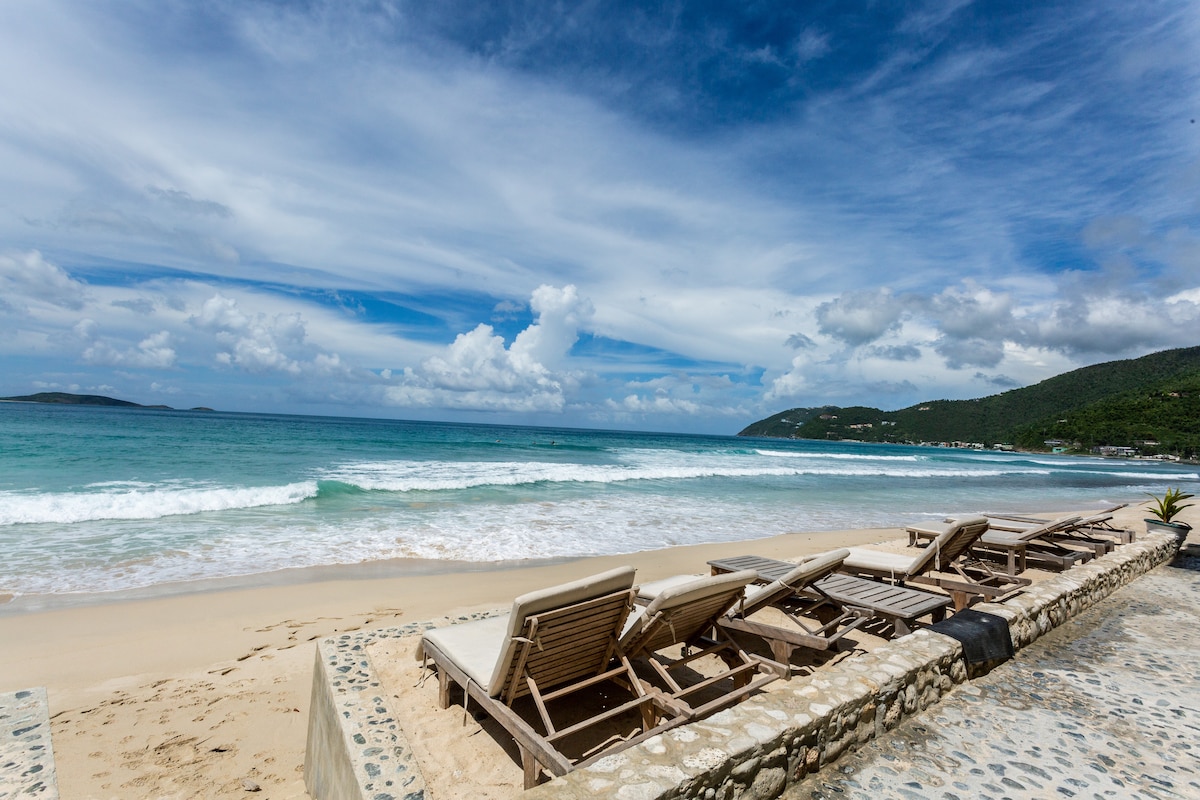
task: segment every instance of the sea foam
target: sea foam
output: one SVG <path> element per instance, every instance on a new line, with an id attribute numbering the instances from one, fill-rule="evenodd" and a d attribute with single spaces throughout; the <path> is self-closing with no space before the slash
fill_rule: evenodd
<path id="1" fill-rule="evenodd" d="M 244 508 L 293 504 L 317 496 L 318 484 L 314 481 L 277 486 L 251 487 L 126 488 L 122 482 L 119 489 L 106 489 L 93 485 L 90 490 L 70 493 L 0 492 L 0 526 L 19 524 L 72 523 L 102 520 L 141 520 Z"/>

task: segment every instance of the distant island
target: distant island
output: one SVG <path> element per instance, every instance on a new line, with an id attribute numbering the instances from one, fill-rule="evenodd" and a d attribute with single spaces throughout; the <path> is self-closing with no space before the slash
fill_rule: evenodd
<path id="1" fill-rule="evenodd" d="M 973 400 L 935 400 L 891 412 L 864 406 L 843 407 L 829 406 L 790 409 L 749 425 L 737 435 L 800 439 L 845 440 L 965 447 L 975 449 L 1018 449 L 1028 451 L 1087 453 L 1110 456 L 1196 459 L 1200 451 L 1200 346 L 1163 351 L 1135 359 L 1108 362 L 1074 370 L 1027 387 Z"/>
<path id="2" fill-rule="evenodd" d="M 57 392 L 44 392 L 31 395 L 0 398 L 0 401 L 52 404 L 102 406 L 162 410 L 177 410 L 169 406 L 163 405 L 144 405 L 128 401 L 97 395 L 85 395 Z M 188 410 L 197 411 L 212 411 L 213 409 L 205 407 L 196 407 Z"/>

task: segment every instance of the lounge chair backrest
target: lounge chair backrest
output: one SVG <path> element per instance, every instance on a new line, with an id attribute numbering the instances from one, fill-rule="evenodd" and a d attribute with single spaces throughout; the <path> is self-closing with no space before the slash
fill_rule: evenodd
<path id="1" fill-rule="evenodd" d="M 488 695 L 502 698 L 507 703 L 529 692 L 526 677 L 536 680 L 540 689 L 547 689 L 564 682 L 604 671 L 633 602 L 635 569 L 623 567 L 562 585 L 528 593 L 515 599 L 510 616 L 504 649 L 497 661 L 488 686 Z"/>
<path id="2" fill-rule="evenodd" d="M 1046 534 L 1066 529 L 1077 523 L 1081 518 L 1077 515 L 1061 517 L 1055 520 L 1021 531 L 1012 533 L 1013 538 L 1028 542 Z"/>
<path id="3" fill-rule="evenodd" d="M 764 586 L 748 589 L 744 600 L 735 611 L 743 615 L 748 615 L 781 600 L 837 571 L 850 552 L 846 549 L 839 549 L 817 555 L 805 561 L 782 577 Z"/>
<path id="4" fill-rule="evenodd" d="M 931 570 L 942 570 L 964 553 L 988 530 L 989 524 L 987 518 L 980 516 L 957 518 L 949 527 L 935 538 L 914 560 L 907 570 L 909 576 L 920 575 Z"/>
<path id="5" fill-rule="evenodd" d="M 714 626 L 717 619 L 734 606 L 741 598 L 747 585 L 758 577 L 752 569 L 703 578 L 664 590 L 643 610 L 638 613 L 621 637 L 621 647 L 630 655 L 653 652 L 677 644 L 688 642 Z"/>

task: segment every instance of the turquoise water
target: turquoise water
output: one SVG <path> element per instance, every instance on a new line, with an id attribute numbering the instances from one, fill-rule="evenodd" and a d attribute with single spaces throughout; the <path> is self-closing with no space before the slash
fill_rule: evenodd
<path id="1" fill-rule="evenodd" d="M 891 526 L 953 512 L 1093 508 L 1109 501 L 1136 500 L 1169 484 L 1198 489 L 1200 478 L 1194 468 L 1145 462 L 861 444 L 353 419 L 0 403 L 0 593 L 49 595 L 133 589 L 183 581 L 257 575 L 285 569 L 406 558 L 484 562 L 616 554 L 677 545 L 767 537 L 786 532 Z"/>

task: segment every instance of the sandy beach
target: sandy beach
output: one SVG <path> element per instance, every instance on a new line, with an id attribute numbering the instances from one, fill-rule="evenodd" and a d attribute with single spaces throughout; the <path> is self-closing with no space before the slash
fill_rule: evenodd
<path id="1" fill-rule="evenodd" d="M 839 547 L 894 540 L 903 534 L 898 528 L 792 534 L 754 541 L 680 547 L 621 556 L 516 565 L 482 570 L 422 571 L 400 564 L 341 571 L 337 578 L 298 581 L 275 585 L 190 593 L 22 613 L 9 606 L 0 617 L 4 655 L 0 665 L 0 691 L 44 685 L 48 690 L 59 785 L 62 798 L 178 798 L 243 796 L 257 787 L 257 797 L 306 798 L 302 772 L 315 640 L 338 632 L 395 625 L 507 606 L 515 595 L 628 563 L 637 568 L 639 582 L 704 570 L 707 559 L 750 552 L 782 559 Z M 1117 524 L 1141 530 L 1141 508 L 1119 511 Z"/>

